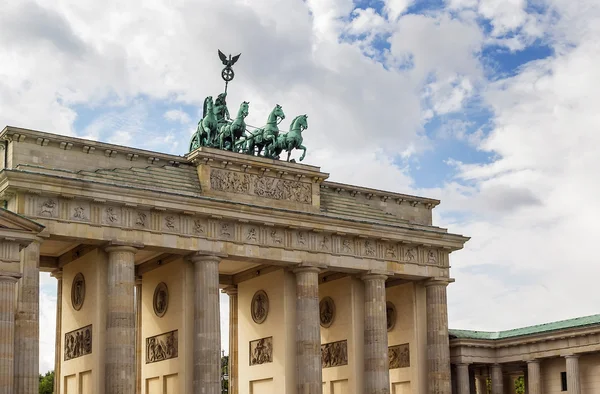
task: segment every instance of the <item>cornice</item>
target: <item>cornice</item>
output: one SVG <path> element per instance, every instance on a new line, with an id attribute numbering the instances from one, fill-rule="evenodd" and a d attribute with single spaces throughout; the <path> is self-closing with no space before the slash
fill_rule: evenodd
<path id="1" fill-rule="evenodd" d="M 428 209 L 432 209 L 436 206 L 440 204 L 439 200 L 416 196 L 374 189 L 363 187 L 328 181 L 326 181 L 321 184 L 321 188 L 327 188 L 340 193 L 346 192 L 352 196 L 359 194 L 363 194 L 368 199 L 379 199 L 384 202 L 391 200 L 398 204 L 408 204 L 414 207 L 420 204 Z"/>

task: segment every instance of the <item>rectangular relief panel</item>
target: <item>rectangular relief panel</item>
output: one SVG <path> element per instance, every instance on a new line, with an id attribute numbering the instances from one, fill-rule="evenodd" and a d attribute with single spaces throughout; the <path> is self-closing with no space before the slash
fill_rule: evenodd
<path id="1" fill-rule="evenodd" d="M 179 383 L 178 378 L 178 374 L 170 374 L 172 375 L 167 375 L 163 376 L 163 394 L 177 394 L 179 393 L 179 389 L 178 385 Z"/>
<path id="2" fill-rule="evenodd" d="M 252 381 L 250 383 L 250 394 L 275 394 L 273 383 L 273 379 L 269 378 L 271 379 L 267 379 Z"/>
<path id="3" fill-rule="evenodd" d="M 154 378 L 150 378 L 146 379 L 146 394 L 162 394 L 162 392 L 160 384 L 160 378 L 158 377 L 152 377 Z"/>
<path id="4" fill-rule="evenodd" d="M 272 345 L 273 337 L 267 337 L 252 341 L 251 340 L 249 344 L 250 348 L 249 358 L 250 356 L 249 364 L 250 366 L 263 364 L 267 363 L 271 363 L 273 360 L 273 343 Z"/>
<path id="5" fill-rule="evenodd" d="M 66 333 L 64 341 L 64 360 L 66 361 L 86 355 L 91 354 L 92 352 L 92 325 L 89 325 L 82 328 Z"/>
<path id="6" fill-rule="evenodd" d="M 324 344 L 321 345 L 322 364 L 322 368 L 326 368 L 347 365 L 348 361 L 347 340 L 342 340 L 344 341 L 340 341 Z"/>
<path id="7" fill-rule="evenodd" d="M 92 372 L 91 370 L 89 371 L 81 372 L 79 375 L 79 394 L 86 394 L 91 393 L 95 390 L 92 389 Z"/>
<path id="8" fill-rule="evenodd" d="M 76 376 L 74 373 L 73 375 L 69 375 L 64 377 L 64 394 L 77 394 L 77 383 Z"/>
<path id="9" fill-rule="evenodd" d="M 410 360 L 409 343 L 394 346 L 390 346 L 388 350 L 389 365 L 389 369 L 394 369 L 401 368 L 410 367 Z"/>
<path id="10" fill-rule="evenodd" d="M 178 357 L 178 330 L 174 330 L 169 332 L 146 338 L 146 364 L 172 359 Z"/>

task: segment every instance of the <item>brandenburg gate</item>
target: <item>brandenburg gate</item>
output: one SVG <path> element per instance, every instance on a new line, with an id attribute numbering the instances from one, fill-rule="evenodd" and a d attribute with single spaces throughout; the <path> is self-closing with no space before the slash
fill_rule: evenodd
<path id="1" fill-rule="evenodd" d="M 275 105 L 263 127 L 249 132 L 245 120 L 251 103 L 243 101 L 232 120 L 226 105 L 227 85 L 233 78 L 232 65 L 240 58 L 219 54 L 224 66 L 225 93 L 204 99 L 203 114 L 186 155 L 178 156 L 8 126 L 1 132 L 0 191 L 4 206 L 0 213 L 0 393 L 37 394 L 39 361 L 39 302 L 39 271 L 51 272 L 57 281 L 55 394 L 129 394 L 221 394 L 220 291 L 229 295 L 229 394 L 405 394 L 410 393 L 451 394 L 451 381 L 446 289 L 451 282 L 449 256 L 469 239 L 432 224 L 432 212 L 437 200 L 330 182 L 321 168 L 289 160 L 292 149 L 306 150 L 301 133 L 308 128 L 308 115 L 295 116 L 286 134 L 277 127 L 285 117 L 282 106 Z M 278 158 L 287 151 L 287 161 Z"/>

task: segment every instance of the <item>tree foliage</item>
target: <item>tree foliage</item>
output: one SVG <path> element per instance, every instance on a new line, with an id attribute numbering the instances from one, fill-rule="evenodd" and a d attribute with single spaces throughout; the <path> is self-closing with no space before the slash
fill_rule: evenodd
<path id="1" fill-rule="evenodd" d="M 40 374 L 39 377 L 39 394 L 53 394 L 54 388 L 54 371 L 49 371 L 44 375 Z"/>

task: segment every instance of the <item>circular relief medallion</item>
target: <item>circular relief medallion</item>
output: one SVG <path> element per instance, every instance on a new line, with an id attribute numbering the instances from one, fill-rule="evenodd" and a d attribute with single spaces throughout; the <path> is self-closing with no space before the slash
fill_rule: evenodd
<path id="1" fill-rule="evenodd" d="M 387 326 L 387 330 L 390 331 L 393 329 L 396 323 L 396 319 L 397 315 L 395 305 L 391 302 L 386 302 L 386 308 Z"/>
<path id="2" fill-rule="evenodd" d="M 82 273 L 78 273 L 74 278 L 72 283 L 71 294 L 72 308 L 78 311 L 82 308 L 85 298 L 85 281 L 84 277 Z"/>
<path id="3" fill-rule="evenodd" d="M 267 295 L 265 291 L 259 289 L 254 295 L 251 304 L 251 312 L 252 318 L 255 323 L 259 324 L 263 323 L 266 319 L 269 311 L 269 300 Z"/>
<path id="4" fill-rule="evenodd" d="M 159 317 L 163 317 L 167 311 L 169 298 L 167 285 L 163 281 L 156 286 L 153 298 L 153 307 L 155 314 Z"/>
<path id="5" fill-rule="evenodd" d="M 319 305 L 320 319 L 320 323 L 322 327 L 327 328 L 331 326 L 334 320 L 335 316 L 335 305 L 333 299 L 329 297 L 325 297 L 320 301 Z"/>

